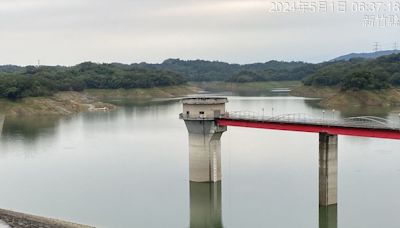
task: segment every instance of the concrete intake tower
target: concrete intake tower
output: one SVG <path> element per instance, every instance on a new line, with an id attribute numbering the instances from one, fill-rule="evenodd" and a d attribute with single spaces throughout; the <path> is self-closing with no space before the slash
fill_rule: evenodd
<path id="1" fill-rule="evenodd" d="M 221 148 L 220 139 L 223 133 L 227 130 L 227 126 L 218 126 L 214 120 L 225 114 L 225 104 L 229 101 L 225 98 L 211 97 L 202 97 L 200 98 L 189 98 L 183 99 L 183 113 L 180 114 L 180 118 L 184 120 L 189 133 L 189 171 L 190 181 L 197 182 L 216 182 L 221 181 Z"/>

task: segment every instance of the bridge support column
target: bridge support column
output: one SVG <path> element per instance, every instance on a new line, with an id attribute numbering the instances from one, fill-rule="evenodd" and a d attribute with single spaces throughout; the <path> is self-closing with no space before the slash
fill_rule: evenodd
<path id="1" fill-rule="evenodd" d="M 220 127 L 215 124 L 215 121 L 205 120 L 187 120 L 185 121 L 189 134 L 189 171 L 190 181 L 197 182 L 217 182 L 221 180 L 221 149 L 220 140 L 222 133 L 226 131 L 226 127 Z"/>
<path id="2" fill-rule="evenodd" d="M 320 133 L 319 136 L 319 202 L 320 206 L 326 206 L 333 205 L 337 204 L 337 195 L 338 161 L 338 135 L 331 135 L 324 133 Z"/>
<path id="3" fill-rule="evenodd" d="M 202 228 L 206 227 L 213 228 L 223 228 L 222 218 L 221 197 L 221 182 L 213 183 L 202 183 L 190 182 L 190 228 Z"/>

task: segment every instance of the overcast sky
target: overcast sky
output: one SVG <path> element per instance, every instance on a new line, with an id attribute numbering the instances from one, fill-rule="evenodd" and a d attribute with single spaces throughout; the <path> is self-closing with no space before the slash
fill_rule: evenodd
<path id="1" fill-rule="evenodd" d="M 298 60 L 312 62 L 324 61 L 349 52 L 370 52 L 374 41 L 380 42 L 382 49 L 392 49 L 394 41 L 400 41 L 400 26 L 364 27 L 364 13 L 347 12 L 323 13 L 282 13 L 270 12 L 273 0 L 97 0 L 0 0 L 0 64 L 17 64 L 22 65 L 35 64 L 39 58 L 44 65 L 73 65 L 84 61 L 133 63 L 134 62 L 160 62 L 168 58 L 216 60 L 239 63 L 264 62 L 270 60 Z M 305 0 L 311 2 L 317 0 Z"/>

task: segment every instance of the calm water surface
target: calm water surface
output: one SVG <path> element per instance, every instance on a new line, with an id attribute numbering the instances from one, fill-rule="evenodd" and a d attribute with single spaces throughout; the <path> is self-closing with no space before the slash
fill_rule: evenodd
<path id="1" fill-rule="evenodd" d="M 219 225 L 226 227 L 319 228 L 318 185 L 318 134 L 313 134 L 238 128 L 230 127 L 222 138 L 222 162 L 223 180 L 220 186 L 213 186 L 217 198 L 221 197 L 222 201 L 211 202 L 212 198 L 208 197 L 210 186 L 198 185 L 190 186 L 188 176 L 188 135 L 184 123 L 177 118 L 181 110 L 181 103 L 173 100 L 125 107 L 112 112 L 84 113 L 72 117 L 58 118 L 6 118 L 0 141 L 0 208 L 8 209 L 104 227 L 202 227 L 202 219 L 213 216 Z M 339 228 L 399 228 L 400 224 L 398 213 L 400 209 L 400 141 L 351 137 L 339 137 L 339 185 L 337 217 Z M 230 96 L 227 109 L 231 111 L 243 110 L 269 114 L 274 110 L 274 115 L 286 113 L 305 113 L 321 116 L 323 112 L 311 100 L 289 97 L 250 97 Z M 362 114 L 376 115 L 393 119 L 399 118 L 396 110 L 377 109 L 337 111 L 325 111 L 325 118 L 334 118 Z M 197 209 L 205 207 L 218 208 L 213 215 L 199 215 Z"/>

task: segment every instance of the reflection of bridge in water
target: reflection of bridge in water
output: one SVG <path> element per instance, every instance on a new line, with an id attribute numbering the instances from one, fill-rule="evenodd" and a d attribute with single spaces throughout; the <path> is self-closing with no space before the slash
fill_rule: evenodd
<path id="1" fill-rule="evenodd" d="M 184 120 L 189 133 L 189 174 L 191 182 L 198 182 L 215 183 L 221 181 L 221 148 L 220 139 L 222 135 L 227 129 L 228 126 L 290 131 L 314 133 L 319 133 L 319 184 L 320 228 L 330 228 L 337 227 L 337 192 L 338 158 L 338 135 L 379 138 L 400 140 L 400 125 L 393 123 L 383 118 L 368 116 L 347 118 L 338 120 L 321 118 L 313 118 L 303 114 L 295 114 L 276 116 L 264 116 L 246 112 L 225 112 L 225 103 L 228 102 L 226 98 L 212 97 L 205 98 L 189 98 L 183 100 L 183 113 L 180 114 L 180 118 Z M 220 204 L 220 201 L 210 203 L 210 205 Z M 215 216 L 216 219 L 222 216 Z M 214 211 L 209 208 L 209 212 Z"/>

